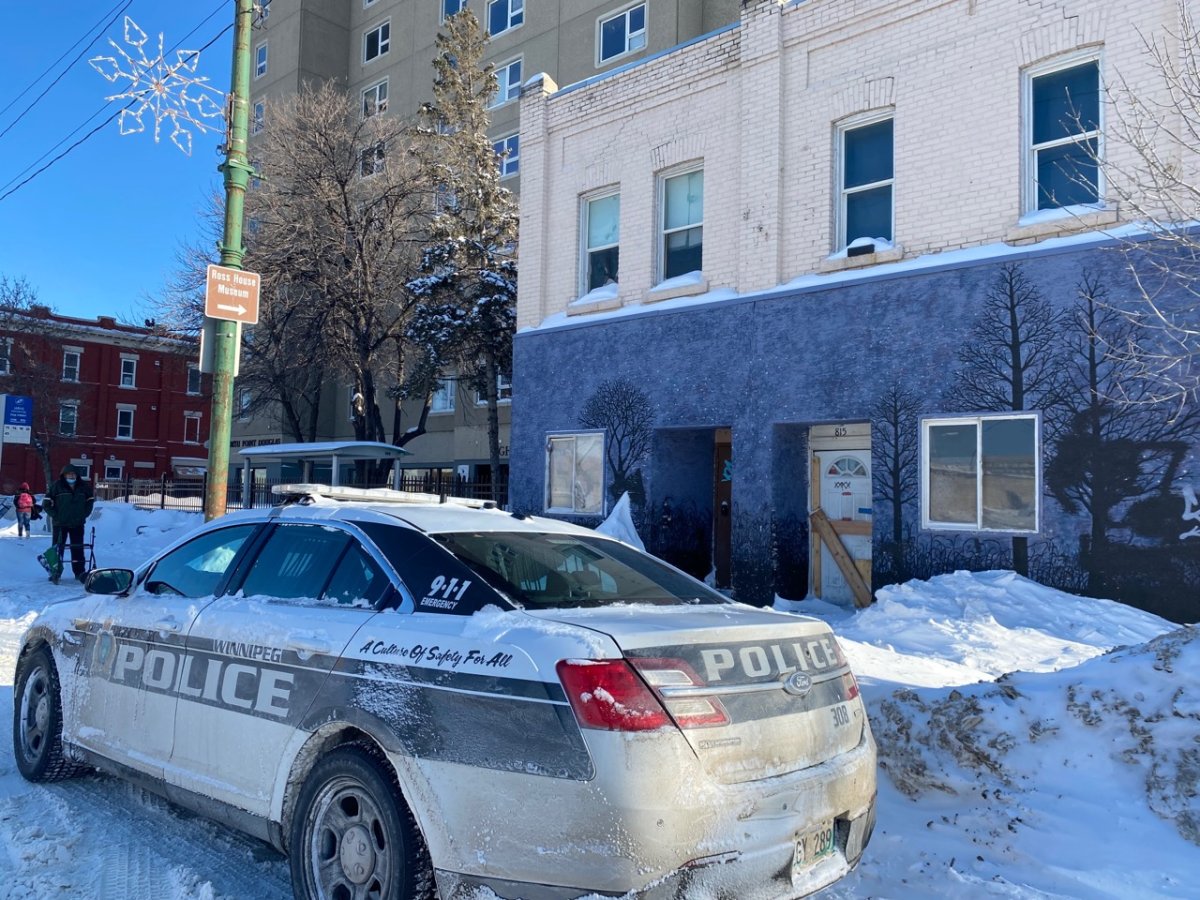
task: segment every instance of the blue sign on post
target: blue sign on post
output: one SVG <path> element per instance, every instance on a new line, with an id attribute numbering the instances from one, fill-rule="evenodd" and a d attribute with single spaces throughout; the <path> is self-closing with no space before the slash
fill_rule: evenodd
<path id="1" fill-rule="evenodd" d="M 3 442 L 11 442 L 29 444 L 31 440 L 33 417 L 33 400 L 30 396 L 16 395 L 5 395 L 3 407 Z"/>

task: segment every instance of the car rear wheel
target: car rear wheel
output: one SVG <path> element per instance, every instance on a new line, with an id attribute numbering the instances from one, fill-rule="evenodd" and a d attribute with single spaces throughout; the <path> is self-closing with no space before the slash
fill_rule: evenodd
<path id="1" fill-rule="evenodd" d="M 318 763 L 308 777 L 299 796 L 292 823 L 289 850 L 293 889 L 296 896 L 318 900 L 375 900 L 417 900 L 428 895 L 430 874 L 424 845 L 392 775 L 384 771 L 383 764 L 365 748 L 354 746 L 335 750 Z"/>
<path id="2" fill-rule="evenodd" d="M 26 779 L 36 782 L 59 780 L 77 774 L 79 767 L 66 758 L 62 744 L 62 715 L 60 686 L 57 671 L 49 648 L 42 647 L 24 655 L 18 662 L 15 685 L 13 737 L 15 758 L 18 770 Z"/>

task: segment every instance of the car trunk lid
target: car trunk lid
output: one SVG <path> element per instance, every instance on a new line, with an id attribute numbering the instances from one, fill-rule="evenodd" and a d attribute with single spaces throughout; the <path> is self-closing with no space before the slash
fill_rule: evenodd
<path id="1" fill-rule="evenodd" d="M 736 783 L 774 776 L 816 765 L 853 748 L 860 742 L 864 715 L 856 683 L 829 627 L 821 621 L 735 605 L 705 606 L 636 606 L 530 611 L 535 617 L 586 627 L 610 636 L 680 727 L 707 772 L 721 782 Z"/>

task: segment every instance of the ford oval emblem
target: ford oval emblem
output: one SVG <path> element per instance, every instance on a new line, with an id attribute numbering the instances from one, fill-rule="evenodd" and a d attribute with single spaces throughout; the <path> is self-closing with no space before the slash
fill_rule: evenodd
<path id="1" fill-rule="evenodd" d="M 783 685 L 785 692 L 791 695 L 802 697 L 806 696 L 811 690 L 813 685 L 812 678 L 806 673 L 798 671 L 792 673 L 784 680 Z"/>

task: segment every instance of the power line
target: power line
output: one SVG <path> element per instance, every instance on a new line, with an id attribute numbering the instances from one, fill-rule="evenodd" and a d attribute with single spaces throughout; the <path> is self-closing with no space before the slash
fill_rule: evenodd
<path id="1" fill-rule="evenodd" d="M 2 109 L 0 109 L 0 116 L 6 112 L 48 74 L 85 38 L 105 21 L 114 10 L 110 9 L 79 38 L 39 75 L 32 81 Z M 90 43 L 94 43 L 94 37 Z"/>
<path id="2" fill-rule="evenodd" d="M 112 16 L 103 26 L 100 32 L 87 43 L 71 61 L 29 105 L 0 133 L 0 139 L 25 117 L 46 95 L 71 69 L 83 55 L 87 53 L 103 31 L 107 30 L 116 20 L 131 4 L 133 0 L 126 0 L 124 6 L 116 11 Z"/>
<path id="3" fill-rule="evenodd" d="M 107 102 L 87 117 L 75 128 L 0 188 L 4 193 L 0 194 L 0 201 L 2 201 L 52 166 L 117 118 L 123 110 L 130 108 L 135 102 L 131 100 L 81 138 L 31 174 L 14 185 L 23 176 L 65 144 L 107 108 L 111 104 Z M 169 49 L 167 53 L 173 52 L 228 5 L 223 0 L 210 13 Z M 208 48 L 234 27 L 232 23 L 226 26 L 204 45 L 195 52 L 199 54 Z"/>

